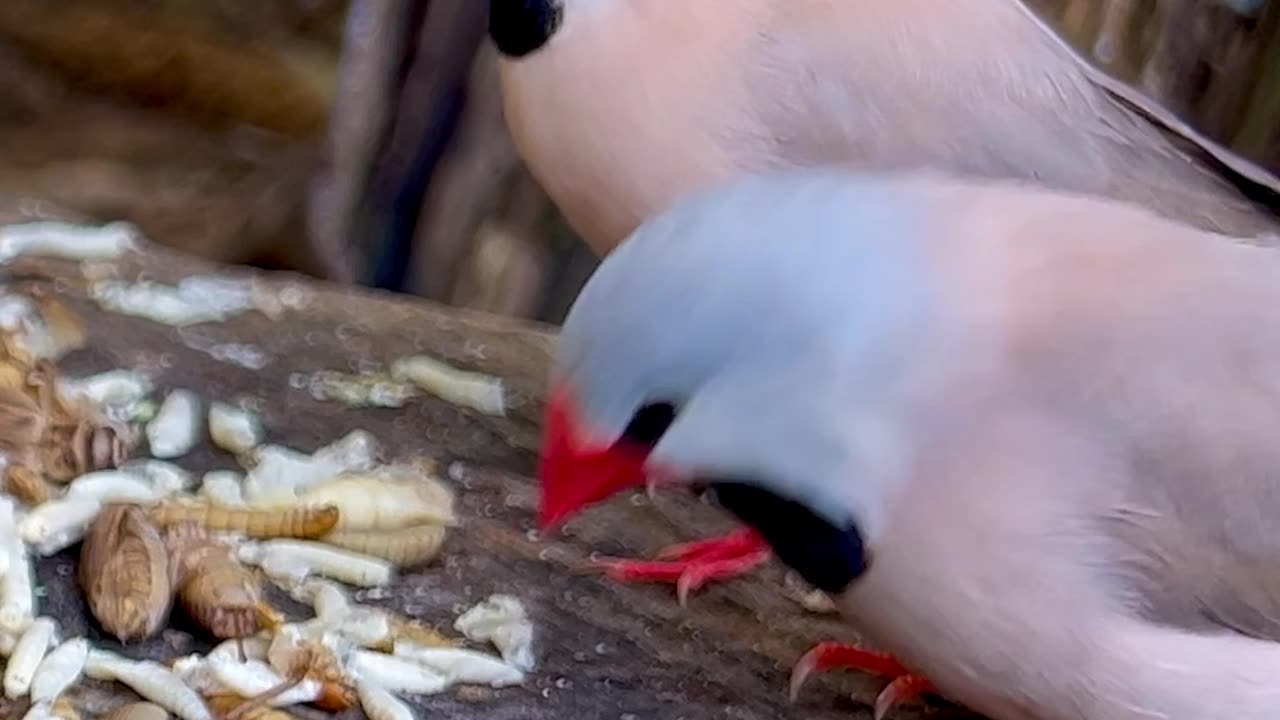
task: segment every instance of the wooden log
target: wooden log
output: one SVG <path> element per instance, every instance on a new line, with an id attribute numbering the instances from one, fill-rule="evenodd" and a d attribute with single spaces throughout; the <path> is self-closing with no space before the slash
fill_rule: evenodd
<path id="1" fill-rule="evenodd" d="M 332 96 L 334 58 L 331 51 L 278 38 L 270 44 L 243 37 L 232 39 L 216 35 L 168 14 L 158 14 L 136 5 L 107 6 L 80 2 L 46 2 L 42 0 L 5 0 L 0 3 L 0 38 L 23 50 L 28 56 L 73 78 L 79 86 L 124 97 L 133 102 L 175 109 L 218 125 L 245 123 L 294 136 L 312 136 L 323 129 Z"/>
<path id="2" fill-rule="evenodd" d="M 72 375 L 123 367 L 144 367 L 154 373 L 158 391 L 187 386 L 206 398 L 253 398 L 259 403 L 269 440 L 309 451 L 359 427 L 381 439 L 390 459 L 427 455 L 458 464 L 452 472 L 461 524 L 447 542 L 440 562 L 407 572 L 379 603 L 447 627 L 460 609 L 499 591 L 521 597 L 535 623 L 536 668 L 523 686 L 498 690 L 470 687 L 412 700 L 422 718 L 455 719 L 481 717 L 547 720 L 570 718 L 658 718 L 771 720 L 788 716 L 825 720 L 866 720 L 881 680 L 847 672 L 813 680 L 795 704 L 787 702 L 788 667 L 813 643 L 830 639 L 851 641 L 856 637 L 833 617 L 803 611 L 777 565 L 694 595 L 687 610 L 679 607 L 671 587 L 613 584 L 584 569 L 589 553 L 648 554 L 665 544 L 726 529 L 730 521 L 711 507 L 681 496 L 659 497 L 655 507 L 640 493 L 601 504 L 548 538 L 532 532 L 537 493 L 530 479 L 539 440 L 545 374 L 554 339 L 546 327 L 408 298 L 314 282 L 295 276 L 219 266 L 151 245 L 110 265 L 110 271 L 126 281 L 143 275 L 165 283 L 207 272 L 253 277 L 267 293 L 286 289 L 303 304 L 277 321 L 253 312 L 183 331 L 138 318 L 105 313 L 84 298 L 82 268 L 66 261 L 20 259 L 5 268 L 53 285 L 88 320 L 89 348 L 68 357 L 62 366 Z M 509 388 L 510 411 L 506 417 L 482 416 L 428 396 L 400 409 L 359 409 L 317 400 L 290 378 L 323 369 L 347 369 L 411 353 L 427 353 L 468 369 L 500 375 Z M 138 658 L 167 659 L 209 647 L 179 624 L 151 641 L 121 648 L 92 630 L 74 581 L 75 549 L 39 562 L 43 611 L 56 617 L 67 636 L 89 633 L 95 644 Z M 85 683 L 72 697 L 90 717 L 127 699 L 120 686 Z M 208 355 L 208 343 L 244 343 L 258 347 L 268 362 L 259 369 L 247 369 Z M 196 472 L 235 463 L 204 443 L 179 463 Z M 0 223 L 24 218 L 18 206 L 0 206 Z M 926 716 L 920 706 L 907 706 L 894 716 L 906 720 Z M 347 720 L 363 717 L 354 710 L 337 717 Z M 14 708 L 0 703 L 0 718 Z"/>

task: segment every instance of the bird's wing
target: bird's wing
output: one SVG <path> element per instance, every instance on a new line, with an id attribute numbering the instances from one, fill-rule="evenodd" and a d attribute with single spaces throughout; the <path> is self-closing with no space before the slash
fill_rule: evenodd
<path id="1" fill-rule="evenodd" d="M 1144 179 L 1171 195 L 1200 188 L 1206 197 L 1195 202 L 1219 203 L 1223 206 L 1208 229 L 1235 235 L 1254 235 L 1261 221 L 1261 230 L 1266 233 L 1280 228 L 1280 179 L 1265 169 L 1208 138 L 1137 89 L 1101 71 L 1073 48 L 1040 17 L 1021 2 L 1016 3 L 1064 57 L 1069 57 L 1089 83 L 1098 90 L 1097 97 L 1102 106 L 1091 109 L 1098 113 L 1099 128 L 1109 130 L 1107 138 L 1119 160 L 1137 159 L 1142 165 L 1165 166 L 1167 180 L 1162 184 L 1160 173 L 1147 173 Z"/>

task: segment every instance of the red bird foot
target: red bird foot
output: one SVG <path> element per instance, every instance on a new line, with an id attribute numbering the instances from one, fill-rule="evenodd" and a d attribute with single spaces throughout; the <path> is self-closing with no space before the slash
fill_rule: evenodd
<path id="1" fill-rule="evenodd" d="M 794 701 L 806 680 L 811 674 L 840 667 L 856 669 L 889 678 L 891 682 L 879 694 L 874 705 L 874 720 L 882 720 L 891 709 L 898 704 L 933 690 L 932 683 L 925 678 L 914 674 L 890 655 L 834 642 L 825 642 L 817 645 L 804 654 L 793 669 L 790 681 L 790 696 Z"/>
<path id="2" fill-rule="evenodd" d="M 720 537 L 671 546 L 659 552 L 657 560 L 649 561 L 614 558 L 603 558 L 593 561 L 594 566 L 603 570 L 606 576 L 619 582 L 676 582 L 678 600 L 682 606 L 686 605 L 688 594 L 710 582 L 724 580 L 743 574 L 770 558 L 771 552 L 763 539 L 753 530 L 746 528 Z"/>

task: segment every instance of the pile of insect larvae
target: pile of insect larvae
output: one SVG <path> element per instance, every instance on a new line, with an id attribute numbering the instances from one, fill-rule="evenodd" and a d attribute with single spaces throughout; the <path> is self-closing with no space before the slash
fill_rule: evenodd
<path id="1" fill-rule="evenodd" d="M 458 617 L 452 628 L 469 641 L 492 644 L 497 654 L 462 648 L 463 642 L 386 609 L 355 604 L 344 586 L 375 587 L 390 584 L 399 569 L 435 559 L 456 519 L 452 492 L 436 478 L 430 460 L 383 465 L 375 438 L 360 429 L 310 454 L 267 443 L 258 417 L 240 406 L 204 401 L 191 390 L 173 389 L 158 406 L 150 401 L 150 381 L 139 373 L 117 370 L 81 379 L 60 378 L 55 361 L 86 342 L 78 317 L 55 298 L 0 289 L 0 458 L 3 462 L 3 491 L 0 495 L 0 656 L 4 657 L 3 692 L 11 700 L 27 699 L 26 720 L 80 717 L 66 695 L 83 678 L 123 683 L 146 700 L 116 709 L 113 720 L 215 720 L 276 720 L 290 717 L 284 708 L 300 704 L 337 712 L 359 703 L 372 720 L 408 720 L 416 716 L 399 694 L 436 694 L 455 684 L 514 685 L 533 669 L 532 626 L 518 598 L 497 594 Z M 174 604 L 221 644 L 206 655 L 188 655 L 165 663 L 132 660 L 76 637 L 63 637 L 55 619 L 41 615 L 32 566 L 34 557 L 51 555 L 82 542 L 78 575 L 94 617 L 104 630 L 126 644 L 152 637 L 163 629 Z M 210 471 L 200 481 L 173 461 L 195 448 L 206 430 L 213 444 L 234 456 L 246 471 Z M 313 619 L 290 623 L 265 601 L 262 582 L 271 582 L 315 610 Z"/>

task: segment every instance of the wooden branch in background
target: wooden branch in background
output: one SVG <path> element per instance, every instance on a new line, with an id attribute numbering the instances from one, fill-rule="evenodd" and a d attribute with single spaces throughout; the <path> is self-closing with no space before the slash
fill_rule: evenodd
<path id="1" fill-rule="evenodd" d="M 238 37 L 225 37 L 195 23 L 185 22 L 181 14 L 148 12 L 145 8 L 118 3 L 50 2 L 43 0 L 3 0 L 0 4 L 0 36 L 39 63 L 54 67 L 80 86 L 137 103 L 174 109 L 216 125 L 247 124 L 292 136 L 312 136 L 324 129 L 332 94 L 334 59 L 332 51 L 314 44 L 275 38 L 269 43 Z"/>
<path id="2" fill-rule="evenodd" d="M 340 280 L 350 282 L 366 274 L 365 258 L 356 252 L 355 232 L 357 212 L 364 198 L 371 169 L 396 109 L 399 86 L 399 71 L 406 43 L 416 38 L 411 19 L 418 0 L 351 0 L 338 71 L 338 87 L 329 123 L 328 143 L 324 153 L 328 161 L 310 194 L 308 218 L 309 236 L 318 253 L 332 257 L 334 268 L 343 271 Z"/>
<path id="3" fill-rule="evenodd" d="M 469 253 L 469 246 L 482 220 L 497 211 L 510 179 L 521 164 L 505 124 L 498 84 L 497 53 L 487 42 L 478 50 L 468 81 L 465 104 L 453 138 L 441 159 L 422 198 L 421 209 L 414 235 L 408 289 L 412 292 L 437 301 L 449 301 Z"/>
<path id="4" fill-rule="evenodd" d="M 356 227 L 368 246 L 362 249 L 378 263 L 366 280 L 397 290 L 403 285 L 411 241 L 419 214 L 419 204 L 452 135 L 452 122 L 474 58 L 486 30 L 487 4 L 476 0 L 429 0 L 398 100 L 397 114 L 372 171 L 362 212 Z"/>

